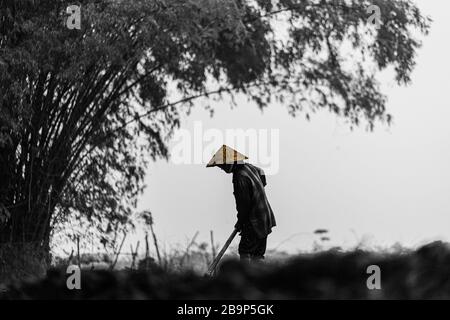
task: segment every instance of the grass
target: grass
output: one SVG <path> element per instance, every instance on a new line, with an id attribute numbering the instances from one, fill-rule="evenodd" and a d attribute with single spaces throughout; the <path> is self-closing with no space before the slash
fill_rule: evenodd
<path id="1" fill-rule="evenodd" d="M 450 299 L 450 247 L 448 243 L 434 242 L 414 251 L 390 252 L 369 252 L 361 250 L 346 252 L 335 250 L 294 256 L 280 261 L 268 259 L 266 263 L 250 266 L 232 258 L 221 264 L 218 274 L 215 278 L 206 277 L 192 270 L 182 271 L 174 269 L 165 269 L 155 265 L 151 268 L 141 268 L 137 270 L 124 269 L 115 271 L 103 270 L 82 270 L 82 289 L 70 291 L 66 287 L 66 275 L 63 269 L 51 269 L 45 278 L 35 282 L 17 283 L 9 287 L 7 292 L 1 296 L 6 299 L 168 299 L 346 299 Z M 366 272 L 368 265 L 378 265 L 381 270 L 381 290 L 368 290 L 366 283 L 369 276 Z"/>

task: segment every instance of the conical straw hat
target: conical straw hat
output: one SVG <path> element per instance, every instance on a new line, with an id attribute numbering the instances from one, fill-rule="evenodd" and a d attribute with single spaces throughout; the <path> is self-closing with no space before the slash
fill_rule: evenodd
<path id="1" fill-rule="evenodd" d="M 248 157 L 229 147 L 225 145 L 223 145 L 215 154 L 212 158 L 207 165 L 207 167 L 211 167 L 223 164 L 232 164 L 237 162 L 241 162 L 246 159 L 248 159 Z"/>

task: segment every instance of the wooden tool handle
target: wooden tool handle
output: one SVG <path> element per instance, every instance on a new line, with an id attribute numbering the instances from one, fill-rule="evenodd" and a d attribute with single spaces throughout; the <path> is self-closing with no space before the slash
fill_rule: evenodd
<path id="1" fill-rule="evenodd" d="M 225 243 L 221 250 L 218 254 L 214 260 L 211 264 L 208 270 L 208 275 L 213 275 L 214 272 L 219 262 L 231 243 L 238 232 L 238 229 L 235 228 Z"/>

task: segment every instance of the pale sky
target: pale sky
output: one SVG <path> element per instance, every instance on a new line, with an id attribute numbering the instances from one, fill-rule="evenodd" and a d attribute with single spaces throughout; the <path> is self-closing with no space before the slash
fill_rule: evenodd
<path id="1" fill-rule="evenodd" d="M 268 247 L 292 252 L 312 249 L 313 230 L 324 228 L 329 230 L 330 244 L 349 248 L 362 241 L 371 246 L 389 246 L 397 242 L 412 247 L 438 239 L 450 241 L 450 112 L 448 95 L 450 91 L 450 37 L 449 0 L 418 0 L 419 7 L 434 20 L 430 35 L 424 38 L 423 47 L 420 51 L 410 87 L 399 87 L 392 78 L 382 78 L 383 89 L 388 98 L 387 109 L 394 117 L 392 127 L 378 125 L 374 132 L 367 132 L 362 128 L 351 131 L 343 121 L 324 111 L 312 116 L 310 123 L 302 117 L 292 118 L 283 105 L 272 105 L 262 113 L 255 105 L 241 99 L 238 108 L 232 109 L 225 103 L 212 103 L 216 113 L 212 119 L 199 103 L 190 116 L 183 119 L 181 127 L 193 133 L 194 123 L 201 123 L 203 130 L 214 128 L 224 133 L 228 129 L 279 130 L 279 171 L 267 177 L 266 193 L 273 208 L 278 224 L 269 237 Z M 177 164 L 161 160 L 149 166 L 146 181 L 147 187 L 139 203 L 139 208 L 151 210 L 154 214 L 156 234 L 167 248 L 182 246 L 199 230 L 198 241 L 209 242 L 209 231 L 213 229 L 216 241 L 223 243 L 231 231 L 236 220 L 235 202 L 232 192 L 231 176 L 216 168 L 205 168 L 205 164 Z"/>

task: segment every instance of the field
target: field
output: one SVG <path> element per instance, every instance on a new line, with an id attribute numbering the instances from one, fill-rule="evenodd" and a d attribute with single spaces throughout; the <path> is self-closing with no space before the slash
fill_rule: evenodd
<path id="1" fill-rule="evenodd" d="M 4 299 L 186 299 L 358 299 L 450 299 L 450 247 L 448 243 L 434 242 L 415 250 L 395 253 L 380 253 L 357 250 L 349 252 L 342 252 L 335 250 L 294 256 L 282 259 L 269 259 L 264 263 L 253 265 L 243 264 L 233 257 L 227 259 L 221 264 L 217 274 L 213 279 L 195 270 L 165 270 L 156 264 L 146 265 L 142 263 L 135 269 L 123 269 L 118 271 L 82 269 L 81 290 L 68 290 L 66 286 L 66 273 L 62 266 L 49 270 L 45 278 L 28 282 L 17 282 L 8 286 L 0 297 Z M 369 290 L 367 286 L 368 273 L 366 268 L 371 265 L 378 265 L 381 271 L 381 289 Z"/>

